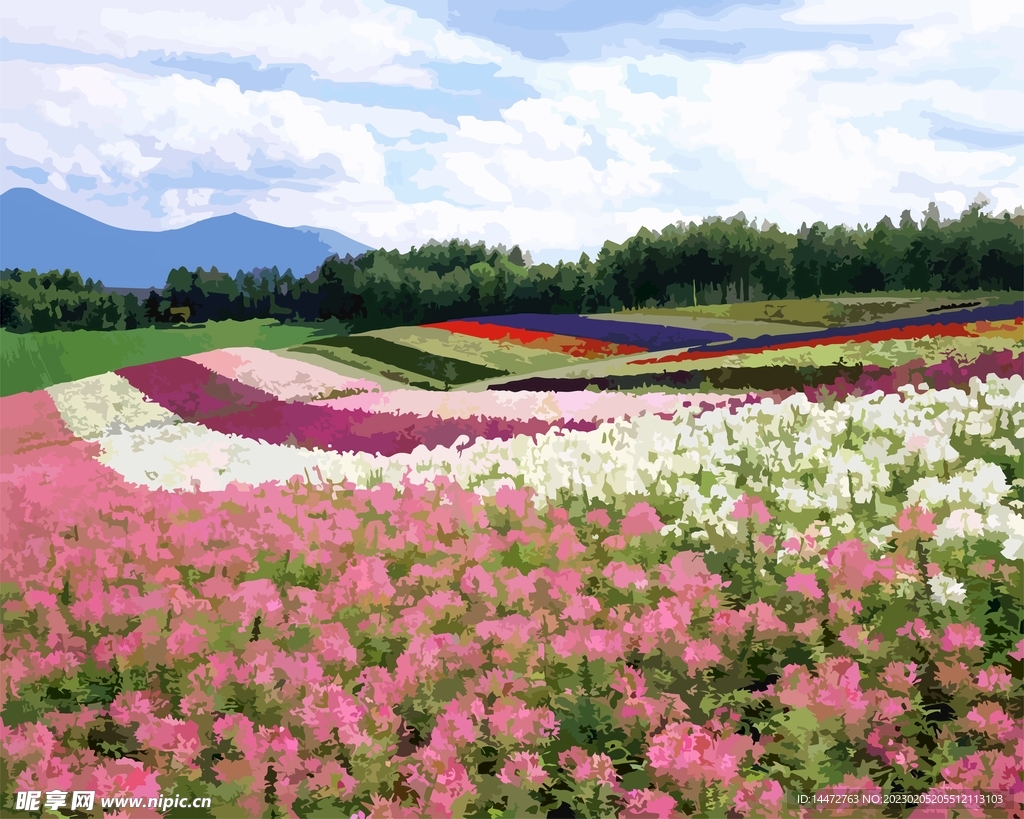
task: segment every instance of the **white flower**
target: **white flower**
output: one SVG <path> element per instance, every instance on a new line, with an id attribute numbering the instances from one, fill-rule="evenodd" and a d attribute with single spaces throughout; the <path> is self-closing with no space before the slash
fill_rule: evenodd
<path id="1" fill-rule="evenodd" d="M 1008 537 L 1004 543 L 1001 553 L 1007 560 L 1024 560 L 1024 540 L 1020 537 Z"/>
<path id="2" fill-rule="evenodd" d="M 848 534 L 853 531 L 855 524 L 853 517 L 849 514 L 844 514 L 835 518 L 833 521 L 838 531 L 843 534 Z"/>
<path id="3" fill-rule="evenodd" d="M 952 512 L 943 523 L 938 526 L 935 533 L 935 541 L 941 545 L 953 538 L 964 538 L 981 535 L 984 533 L 982 516 L 972 509 L 957 509 Z"/>
<path id="4" fill-rule="evenodd" d="M 940 605 L 946 605 L 950 602 L 961 603 L 966 599 L 966 589 L 964 585 L 940 572 L 939 574 L 929 579 L 928 583 L 932 590 L 932 599 Z"/>

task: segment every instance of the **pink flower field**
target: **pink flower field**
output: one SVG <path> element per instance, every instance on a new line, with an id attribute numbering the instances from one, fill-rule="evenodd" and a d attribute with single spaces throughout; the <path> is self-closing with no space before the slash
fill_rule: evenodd
<path id="1" fill-rule="evenodd" d="M 2 400 L 2 764 L 5 798 L 17 790 L 95 790 L 98 794 L 210 796 L 212 817 L 505 817 L 563 815 L 599 817 L 911 816 L 920 819 L 1024 815 L 1022 564 L 1024 557 L 1024 379 L 1003 373 L 815 399 L 811 396 L 394 391 L 268 352 L 237 348 L 141 366 Z M 106 816 L 157 817 L 155 809 L 137 808 Z"/>

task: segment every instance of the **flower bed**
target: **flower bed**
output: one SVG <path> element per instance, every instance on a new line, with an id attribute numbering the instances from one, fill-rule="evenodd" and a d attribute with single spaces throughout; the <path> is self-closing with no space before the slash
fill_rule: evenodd
<path id="1" fill-rule="evenodd" d="M 423 325 L 427 328 L 442 329 L 454 334 L 518 345 L 525 347 L 561 353 L 577 358 L 595 359 L 646 352 L 648 348 L 626 344 L 622 344 L 565 334 L 560 332 L 543 332 L 479 320 L 452 321 L 436 324 Z"/>
<path id="2" fill-rule="evenodd" d="M 419 349 L 430 354 L 454 358 L 495 369 L 516 373 L 566 367 L 574 364 L 574 357 L 552 345 L 521 345 L 510 340 L 493 340 L 475 335 L 456 332 L 445 325 L 392 328 L 373 331 L 372 335 Z"/>
<path id="3" fill-rule="evenodd" d="M 283 401 L 308 401 L 368 392 L 380 392 L 380 386 L 373 381 L 343 377 L 330 370 L 277 355 L 273 352 L 252 348 L 227 348 L 184 357 L 224 377 L 271 394 Z"/>
<path id="4" fill-rule="evenodd" d="M 426 353 L 415 348 L 370 335 L 350 336 L 318 339 L 301 346 L 328 347 L 349 351 L 360 357 L 378 362 L 378 367 L 396 367 L 403 371 L 428 378 L 446 384 L 461 384 L 506 375 L 508 372 L 454 358 Z"/>
<path id="5" fill-rule="evenodd" d="M 402 414 L 370 412 L 350 408 L 343 412 L 326 403 L 287 403 L 270 394 L 219 375 L 192 361 L 183 358 L 123 369 L 117 373 L 149 399 L 185 421 L 200 423 L 208 429 L 274 444 L 289 444 L 309 449 L 367 452 L 385 456 L 411 452 L 418 447 L 450 446 L 461 437 L 504 440 L 516 435 L 534 435 L 548 430 L 553 424 L 534 418 L 512 421 L 501 418 L 438 418 L 429 414 L 411 412 Z M 573 423 L 568 428 L 591 428 L 592 425 Z"/>
<path id="6" fill-rule="evenodd" d="M 728 341 L 731 337 L 722 333 L 628 321 L 621 321 L 577 315 L 553 315 L 524 313 L 507 316 L 476 318 L 468 321 L 543 333 L 559 333 L 583 339 L 592 339 L 620 345 L 628 345 L 654 351 L 698 346 L 714 342 Z"/>
<path id="7" fill-rule="evenodd" d="M 567 809 L 586 817 L 821 815 L 795 802 L 798 793 L 999 794 L 1002 807 L 972 806 L 957 815 L 998 816 L 1024 809 L 1021 598 L 1024 551 L 1024 378 L 989 376 L 962 389 L 916 389 L 816 403 L 805 396 L 683 408 L 681 396 L 442 396 L 453 419 L 475 400 L 521 414 L 536 401 L 597 428 L 546 432 L 385 457 L 307 451 L 207 429 L 235 399 L 259 407 L 277 400 L 214 381 L 213 398 L 181 381 L 172 390 L 178 409 L 208 412 L 200 423 L 184 421 L 117 377 L 2 399 L 2 534 L 7 550 L 3 591 L 3 762 L 13 790 L 36 788 L 212 797 L 214 816 L 519 816 Z M 156 454 L 159 436 L 217 435 L 226 445 L 221 488 L 179 492 L 122 468 L 130 451 L 142 470 L 173 466 L 188 489 L 197 450 L 171 442 Z M 398 402 L 412 397 L 353 395 L 328 402 Z M 603 412 L 647 405 L 643 414 L 598 421 Z"/>
<path id="8" fill-rule="evenodd" d="M 896 340 L 914 340 L 940 337 L 959 338 L 978 338 L 977 324 L 961 316 L 959 321 L 949 321 L 954 316 L 944 316 L 942 323 L 929 318 L 880 323 L 852 330 L 848 328 L 834 328 L 818 332 L 787 336 L 765 336 L 754 340 L 742 339 L 708 349 L 682 352 L 656 358 L 635 360 L 630 363 L 636 366 L 659 365 L 683 361 L 762 352 L 769 349 L 779 350 L 826 345 L 857 343 L 875 343 Z M 1013 322 L 1012 329 L 984 327 L 983 334 L 1008 332 L 1020 339 L 1020 327 L 1024 325 L 1024 319 L 1018 319 L 1022 306 L 1018 305 L 1003 305 L 991 309 L 993 316 L 1004 317 L 1008 314 Z"/>

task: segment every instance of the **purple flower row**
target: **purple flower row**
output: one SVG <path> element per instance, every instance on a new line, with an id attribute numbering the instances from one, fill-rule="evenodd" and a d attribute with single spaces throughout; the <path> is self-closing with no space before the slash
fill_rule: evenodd
<path id="1" fill-rule="evenodd" d="M 597 340 L 612 343 L 636 346 L 655 351 L 701 346 L 709 343 L 730 340 L 730 336 L 722 333 L 628 321 L 615 321 L 572 314 L 554 315 L 524 313 L 508 316 L 474 318 L 470 321 L 539 332 L 546 332 Z"/>

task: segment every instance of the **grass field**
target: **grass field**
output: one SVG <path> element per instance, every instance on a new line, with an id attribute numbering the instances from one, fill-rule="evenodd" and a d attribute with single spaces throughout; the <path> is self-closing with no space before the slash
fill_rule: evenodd
<path id="1" fill-rule="evenodd" d="M 80 331 L 19 334 L 0 329 L 0 396 L 41 389 L 60 383 L 100 374 L 119 368 L 227 347 L 244 346 L 272 349 L 299 344 L 321 334 L 337 335 L 345 329 L 340 325 L 283 325 L 271 319 L 240 322 L 228 321 L 192 326 L 179 325 L 162 329 L 148 328 L 123 331 Z"/>

